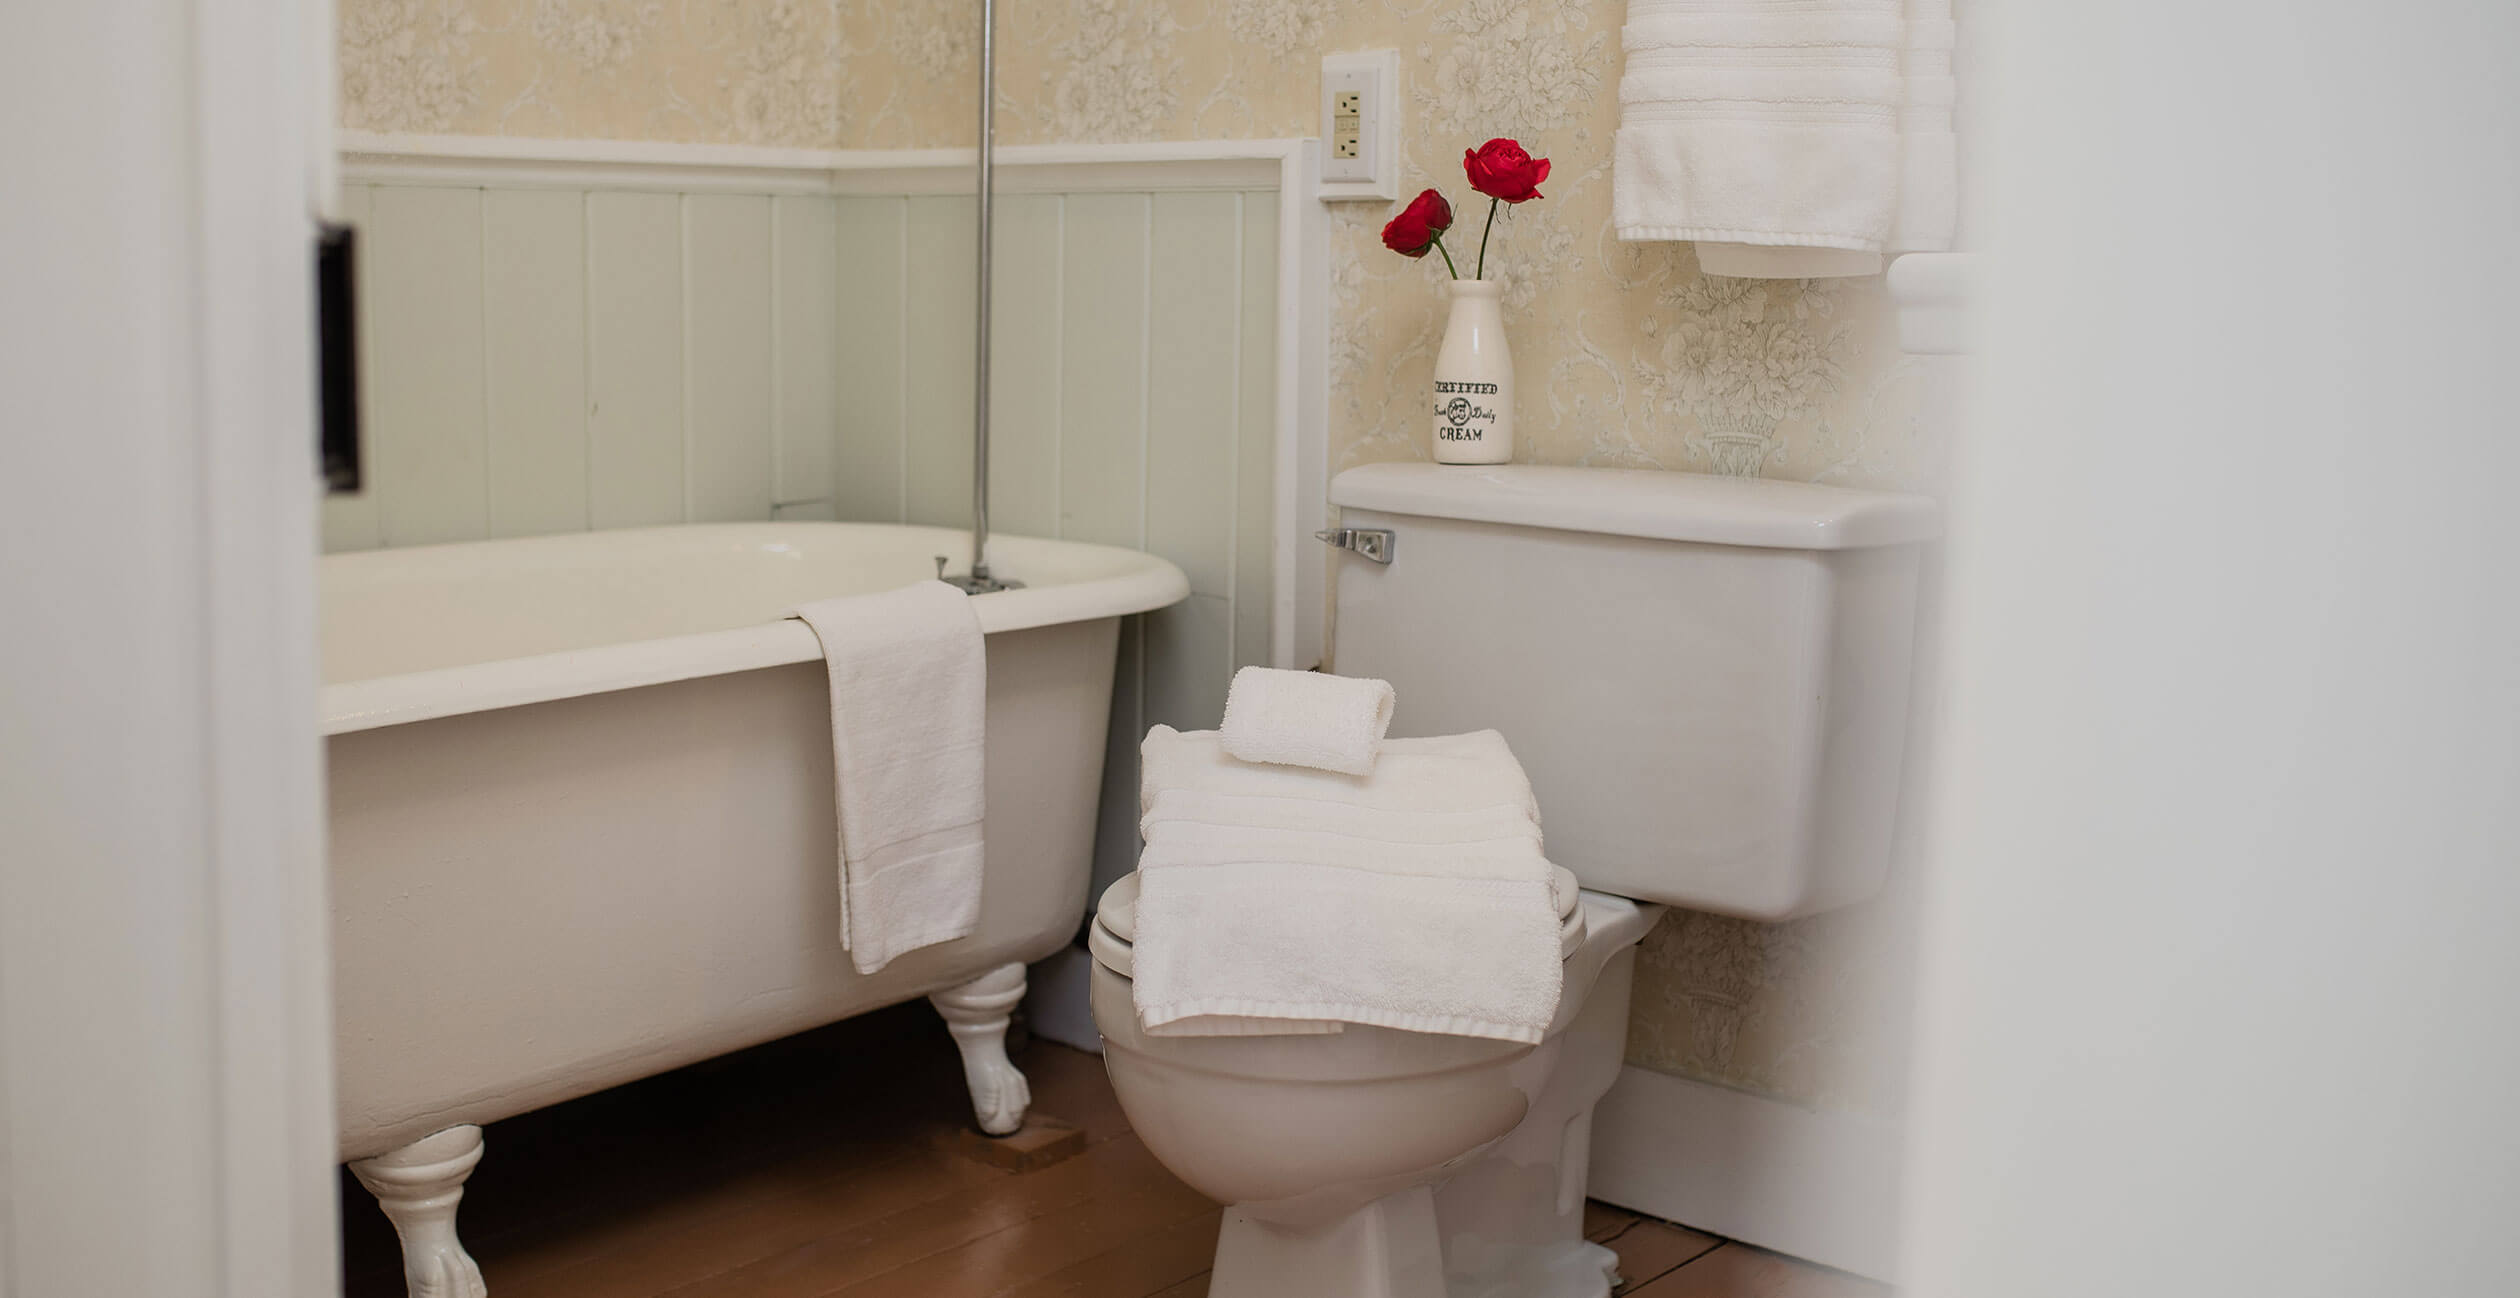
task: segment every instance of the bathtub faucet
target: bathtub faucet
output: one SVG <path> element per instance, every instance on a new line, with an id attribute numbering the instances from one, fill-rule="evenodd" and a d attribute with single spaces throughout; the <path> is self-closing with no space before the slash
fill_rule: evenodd
<path id="1" fill-rule="evenodd" d="M 946 570 L 949 560 L 947 555 L 935 555 L 934 560 L 936 567 L 936 580 L 959 587 L 969 594 L 976 595 L 1023 588 L 1025 584 L 1019 580 L 995 578 L 989 574 L 985 564 L 977 564 L 972 574 L 948 574 Z"/>

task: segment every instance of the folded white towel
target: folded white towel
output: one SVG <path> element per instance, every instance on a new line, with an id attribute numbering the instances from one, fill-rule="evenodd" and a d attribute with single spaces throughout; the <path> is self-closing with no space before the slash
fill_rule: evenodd
<path id="1" fill-rule="evenodd" d="M 1528 780 L 1499 732 L 1485 731 L 1449 736 L 1385 740 L 1375 772 L 1366 778 L 1306 768 L 1244 763 L 1227 755 L 1217 731 L 1180 732 L 1160 724 L 1150 730 L 1141 748 L 1141 812 L 1147 812 L 1157 791 L 1184 790 L 1235 798 L 1283 798 L 1348 805 L 1382 811 L 1463 812 L 1502 806 L 1512 807 L 1536 826 L 1540 817 Z M 1410 759 L 1394 765 L 1395 756 Z"/>
<path id="2" fill-rule="evenodd" d="M 1957 88 L 1953 65 L 1957 36 L 1950 0 L 1907 0 L 1902 66 L 1901 169 L 1898 213 L 1891 241 L 1891 252 L 1952 250 L 1957 234 L 1959 200 L 1955 119 Z"/>
<path id="3" fill-rule="evenodd" d="M 1256 836 L 1296 832 L 1314 836 L 1333 835 L 1372 840 L 1407 849 L 1451 850 L 1505 841 L 1523 841 L 1536 851 L 1541 845 L 1540 827 L 1525 803 L 1506 802 L 1460 811 L 1412 811 L 1397 814 L 1385 807 L 1297 797 L 1244 795 L 1173 787 L 1156 793 L 1146 802 L 1140 822 L 1141 837 L 1152 835 L 1160 825 L 1184 823 L 1236 827 Z"/>
<path id="4" fill-rule="evenodd" d="M 1697 241 L 1701 269 L 1710 274 L 1792 278 L 1877 273 L 1884 253 L 1949 247 L 1954 189 L 1950 127 L 1949 0 L 1688 0 L 1632 0 L 1626 27 L 1621 121 L 1614 147 L 1614 221 L 1623 239 Z"/>
<path id="5" fill-rule="evenodd" d="M 1155 869 L 1144 884 L 1133 984 L 1140 1020 L 1156 1035 L 1219 1035 L 1217 1019 L 1287 1020 L 1280 1032 L 1314 1031 L 1325 1021 L 1530 1043 L 1541 1041 L 1558 1002 L 1562 969 L 1547 881 L 1454 880 L 1432 889 L 1424 881 L 1359 869 L 1252 862 L 1212 869 Z M 1257 1023 L 1244 1023 L 1230 1034 L 1259 1035 Z M 1188 943 L 1149 935 L 1198 934 Z M 1185 1030 L 1166 1034 L 1165 1026 L 1179 1020 Z"/>
<path id="6" fill-rule="evenodd" d="M 1546 861 L 1527 779 L 1496 732 L 1387 742 L 1371 776 L 1241 762 L 1224 755 L 1216 732 L 1179 733 L 1158 725 L 1143 745 L 1143 832 L 1131 986 L 1140 1021 L 1157 1036 L 1314 1032 L 1343 1022 L 1526 1042 L 1539 1041 L 1556 1009 L 1561 975 L 1555 873 Z"/>
<path id="7" fill-rule="evenodd" d="M 1218 823 L 1164 815 L 1170 795 L 1160 795 L 1156 812 L 1144 820 L 1145 845 L 1163 867 L 1224 867 L 1255 861 L 1313 867 L 1358 869 L 1381 876 L 1442 881 L 1466 879 L 1533 880 L 1554 886 L 1554 872 L 1541 856 L 1540 835 L 1530 825 L 1487 840 L 1432 843 L 1405 823 L 1432 813 L 1383 813 L 1395 832 L 1391 837 L 1308 828 L 1307 808 L 1280 800 L 1260 823 Z M 1549 919 L 1554 934 L 1557 908 L 1552 896 Z"/>
<path id="8" fill-rule="evenodd" d="M 1395 694 L 1387 681 L 1247 666 L 1234 675 L 1220 727 L 1221 742 L 1228 753 L 1242 761 L 1310 767 L 1360 776 L 1370 773 L 1392 718 Z"/>
<path id="9" fill-rule="evenodd" d="M 892 592 L 819 601 L 792 611 L 812 628 L 823 645 L 829 676 L 838 817 L 843 944 L 859 973 L 874 973 L 903 952 L 967 936 L 978 922 L 984 872 L 985 644 L 968 596 L 950 585 L 924 581 Z"/>

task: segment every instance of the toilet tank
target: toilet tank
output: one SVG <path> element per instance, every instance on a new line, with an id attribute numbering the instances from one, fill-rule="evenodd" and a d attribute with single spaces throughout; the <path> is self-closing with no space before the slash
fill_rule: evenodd
<path id="1" fill-rule="evenodd" d="M 1538 798 L 1549 856 L 1596 891 L 1761 920 L 1779 920 L 1859 901 L 1879 889 L 1898 809 L 1909 713 L 1920 547 L 1938 530 L 1938 508 L 1925 498 L 1794 483 L 1639 470 L 1390 463 L 1345 471 L 1331 485 L 1341 527 L 1391 532 L 1388 564 L 1343 550 L 1336 575 L 1335 671 L 1389 680 L 1396 688 L 1395 736 L 1499 729 L 1527 769 Z"/>

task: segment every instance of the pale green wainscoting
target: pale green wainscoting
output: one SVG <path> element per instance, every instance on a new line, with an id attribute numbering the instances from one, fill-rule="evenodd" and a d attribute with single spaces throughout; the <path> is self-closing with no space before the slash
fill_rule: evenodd
<path id="1" fill-rule="evenodd" d="M 330 501 L 324 517 L 328 550 L 668 523 L 772 518 L 774 507 L 828 505 L 838 407 L 835 200 L 829 197 L 385 185 L 352 185 L 344 197 L 362 236 L 362 333 L 371 488 L 361 497 Z"/>
<path id="2" fill-rule="evenodd" d="M 1134 620 L 1123 639 L 1112 726 L 1098 883 L 1133 865 L 1137 740 L 1150 724 L 1215 727 L 1234 668 L 1268 661 L 1278 205 L 1275 191 L 1023 193 L 1000 197 L 996 213 L 991 482 L 993 530 L 1139 547 L 1168 557 L 1188 573 L 1193 593 L 1183 604 Z M 841 198 L 841 408 L 835 491 L 839 518 L 959 525 L 970 523 L 974 213 L 969 197 Z"/>
<path id="3" fill-rule="evenodd" d="M 326 503 L 323 543 L 334 550 L 671 523 L 786 518 L 966 525 L 970 522 L 974 205 L 970 196 L 785 194 L 388 182 L 352 184 L 345 199 L 361 238 L 369 491 Z M 1269 659 L 1278 204 L 1274 189 L 1005 194 L 998 200 L 991 482 L 994 530 L 1145 548 L 1179 563 L 1194 589 L 1183 605 L 1136 620 L 1123 636 L 1099 877 L 1125 870 L 1134 845 L 1136 741 L 1148 725 L 1215 726 L 1233 668 Z"/>

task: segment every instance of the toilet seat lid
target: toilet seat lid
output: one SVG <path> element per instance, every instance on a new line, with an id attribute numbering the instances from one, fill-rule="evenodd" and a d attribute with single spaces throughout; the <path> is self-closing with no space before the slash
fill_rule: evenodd
<path id="1" fill-rule="evenodd" d="M 1124 977 L 1132 972 L 1131 947 L 1135 934 L 1135 906 L 1140 890 L 1140 877 L 1134 870 L 1113 883 L 1100 898 L 1087 945 L 1098 962 Z M 1560 913 L 1560 958 L 1571 956 L 1582 944 L 1587 931 L 1579 894 L 1580 883 L 1571 871 L 1555 865 L 1553 890 Z"/>

